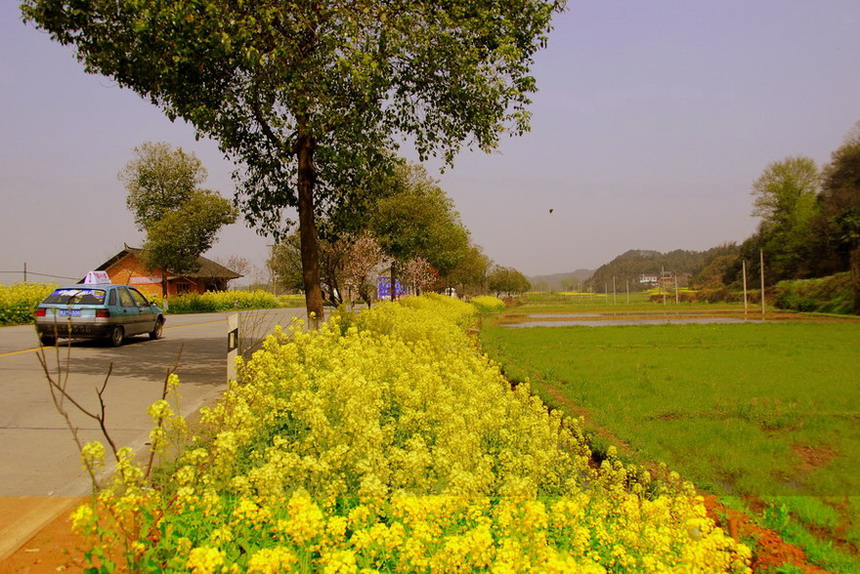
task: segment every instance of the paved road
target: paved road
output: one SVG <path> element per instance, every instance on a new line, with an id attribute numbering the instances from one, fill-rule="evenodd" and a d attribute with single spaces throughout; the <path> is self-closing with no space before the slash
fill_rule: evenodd
<path id="1" fill-rule="evenodd" d="M 151 342 L 146 336 L 129 339 L 122 347 L 114 348 L 101 341 L 78 341 L 71 345 L 45 349 L 49 365 L 55 372 L 58 362 L 63 363 L 70 348 L 68 388 L 70 394 L 90 408 L 97 408 L 98 401 L 95 389 L 101 386 L 112 363 L 114 367 L 105 392 L 108 428 L 117 444 L 143 448 L 151 425 L 145 408 L 159 398 L 165 374 L 176 361 L 180 348 L 182 352 L 177 372 L 181 380 L 182 412 L 189 415 L 204 404 L 213 403 L 226 387 L 226 313 L 168 316 L 163 339 Z M 77 448 L 65 423 L 53 404 L 45 375 L 37 359 L 38 343 L 33 326 L 0 327 L 0 496 L 75 496 L 89 492 L 89 480 L 79 461 Z M 262 337 L 276 324 L 288 324 L 293 316 L 304 316 L 303 308 L 241 313 L 240 328 L 245 340 Z M 96 422 L 76 413 L 74 420 L 84 440 L 101 439 Z"/>

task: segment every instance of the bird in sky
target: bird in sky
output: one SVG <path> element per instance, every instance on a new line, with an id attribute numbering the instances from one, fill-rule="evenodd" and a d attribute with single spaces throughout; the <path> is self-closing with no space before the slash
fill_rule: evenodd
<path id="1" fill-rule="evenodd" d="M 552 214 L 554 210 L 553 208 L 550 208 L 549 211 L 550 214 Z"/>

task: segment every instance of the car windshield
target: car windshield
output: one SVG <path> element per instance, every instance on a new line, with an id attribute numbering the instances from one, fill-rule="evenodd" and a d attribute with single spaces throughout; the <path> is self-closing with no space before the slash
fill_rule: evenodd
<path id="1" fill-rule="evenodd" d="M 44 303 L 53 304 L 65 304 L 70 305 L 74 304 L 93 305 L 99 305 L 104 304 L 106 291 L 102 289 L 69 288 L 67 289 L 58 289 L 45 299 Z"/>

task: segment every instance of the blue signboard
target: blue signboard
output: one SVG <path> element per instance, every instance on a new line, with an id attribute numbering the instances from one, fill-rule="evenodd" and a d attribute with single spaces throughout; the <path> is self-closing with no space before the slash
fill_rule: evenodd
<path id="1" fill-rule="evenodd" d="M 391 299 L 391 294 L 390 277 L 378 277 L 378 299 Z M 398 279 L 395 282 L 395 294 L 397 298 L 405 294 L 405 290 L 400 283 Z"/>

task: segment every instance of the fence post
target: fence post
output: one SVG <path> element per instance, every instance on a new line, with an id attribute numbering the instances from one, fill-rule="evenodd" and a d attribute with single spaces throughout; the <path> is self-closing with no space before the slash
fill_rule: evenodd
<path id="1" fill-rule="evenodd" d="M 238 313 L 233 313 L 227 317 L 227 377 L 228 383 L 233 380 L 236 380 L 236 360 L 238 355 L 239 339 L 239 328 Z"/>
<path id="2" fill-rule="evenodd" d="M 762 318 L 765 318 L 765 276 L 764 261 L 763 248 L 760 252 L 760 264 L 761 286 L 761 304 Z"/>

